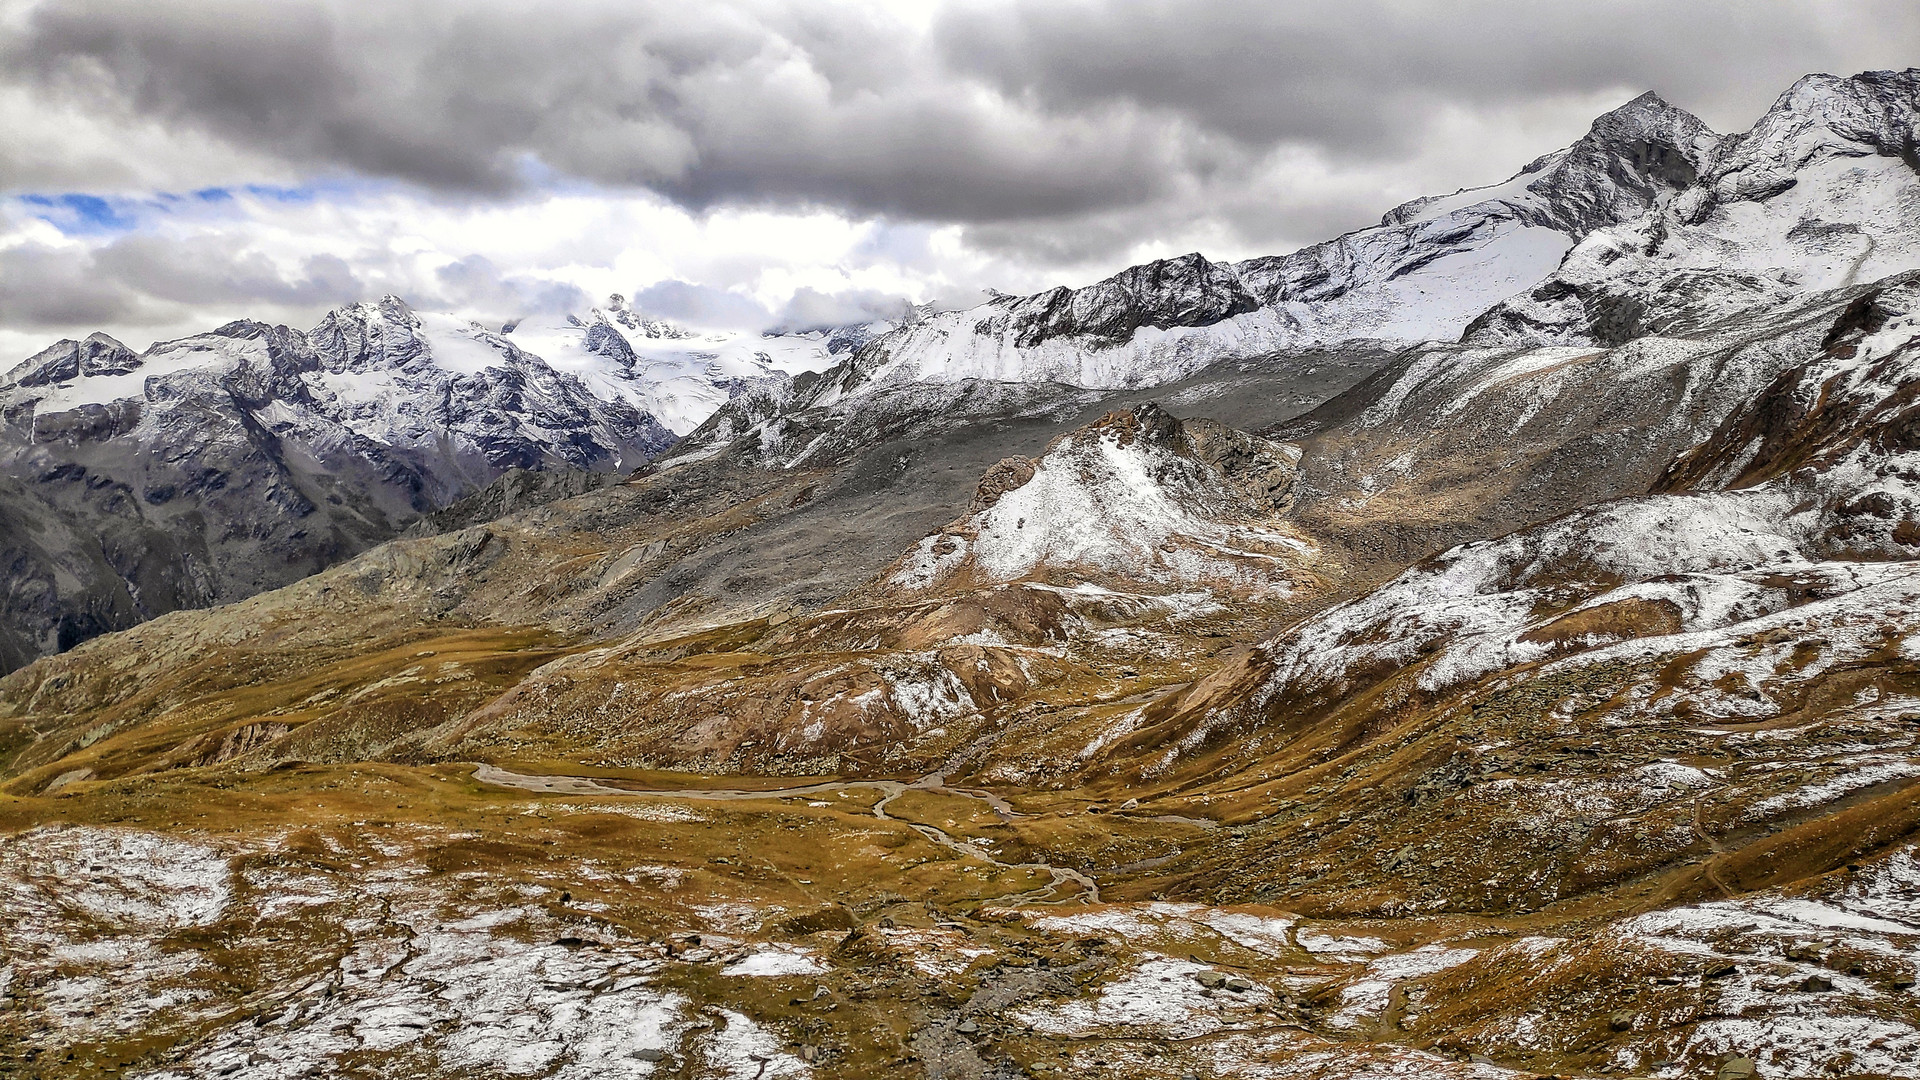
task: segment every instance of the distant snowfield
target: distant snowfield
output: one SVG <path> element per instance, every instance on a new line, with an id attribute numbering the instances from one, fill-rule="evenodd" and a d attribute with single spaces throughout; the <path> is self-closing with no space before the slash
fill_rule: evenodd
<path id="1" fill-rule="evenodd" d="M 549 316 L 525 320 L 503 337 L 517 348 L 582 381 L 597 397 L 627 402 L 651 414 L 676 435 L 686 435 L 729 400 L 731 380 L 755 383 L 829 368 L 843 357 L 829 353 L 827 335 L 821 331 L 784 335 L 759 335 L 741 332 L 694 333 L 658 327 L 653 335 L 597 310 L 584 322 Z M 590 330 L 600 327 L 619 335 L 634 358 L 632 362 L 589 347 Z"/>

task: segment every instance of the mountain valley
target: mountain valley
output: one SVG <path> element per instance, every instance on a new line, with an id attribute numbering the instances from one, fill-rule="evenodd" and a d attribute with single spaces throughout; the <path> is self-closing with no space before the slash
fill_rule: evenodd
<path id="1" fill-rule="evenodd" d="M 1920 105 L 1920 70 L 1802 79 L 1748 132 L 1727 137 L 1647 94 L 1501 185 L 1402 205 L 1374 227 L 1284 256 L 1221 264 L 1193 255 L 1132 268 L 1100 283 L 839 331 L 702 345 L 615 302 L 573 321 L 452 328 L 393 299 L 336 311 L 310 333 L 243 323 L 137 354 L 104 335 L 51 347 L 0 382 L 9 578 L 0 709 L 0 1070 L 40 1077 L 330 1076 L 1127 1078 L 1900 1077 L 1920 1075 L 1920 109 Z"/>

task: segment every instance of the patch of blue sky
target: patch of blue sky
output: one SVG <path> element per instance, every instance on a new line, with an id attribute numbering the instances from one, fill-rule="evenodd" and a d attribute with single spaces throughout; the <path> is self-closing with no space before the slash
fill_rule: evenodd
<path id="1" fill-rule="evenodd" d="M 152 227 L 167 219 L 221 217 L 246 213 L 246 203 L 301 206 L 324 202 L 347 202 L 378 186 L 363 183 L 334 181 L 294 185 L 254 184 L 212 186 L 183 193 L 159 192 L 139 195 L 101 194 L 78 192 L 19 194 L 10 199 L 27 216 L 41 218 L 69 236 L 112 236 Z"/>
<path id="2" fill-rule="evenodd" d="M 17 196 L 17 201 L 27 207 L 30 214 L 48 222 L 67 235 L 93 235 L 131 231 L 138 227 L 141 203 L 137 200 L 80 193 L 64 193 L 52 194 L 31 193 Z"/>
<path id="3" fill-rule="evenodd" d="M 298 185 L 248 184 L 241 188 L 246 194 L 265 201 L 289 204 L 306 204 L 316 202 L 324 195 L 341 193 L 336 185 Z"/>

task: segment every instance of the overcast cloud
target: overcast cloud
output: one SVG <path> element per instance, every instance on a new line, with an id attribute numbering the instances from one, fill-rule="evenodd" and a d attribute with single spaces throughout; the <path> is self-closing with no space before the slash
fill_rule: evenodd
<path id="1" fill-rule="evenodd" d="M 1351 0 L 1345 4 L 1037 0 L 891 4 L 338 0 L 0 0 L 0 261 L 0 349 L 101 325 L 159 333 L 244 313 L 298 321 L 375 289 L 489 315 L 626 291 L 677 317 L 728 325 L 798 325 L 895 309 L 898 303 L 1086 281 L 1136 260 L 1196 249 L 1227 258 L 1289 249 L 1367 223 L 1404 198 L 1500 180 L 1531 158 L 1577 138 L 1594 115 L 1651 87 L 1721 130 L 1741 130 L 1801 73 L 1909 66 L 1920 10 L 1909 0 L 1589 0 L 1580 4 Z M 102 195 L 100 206 L 21 197 Z"/>

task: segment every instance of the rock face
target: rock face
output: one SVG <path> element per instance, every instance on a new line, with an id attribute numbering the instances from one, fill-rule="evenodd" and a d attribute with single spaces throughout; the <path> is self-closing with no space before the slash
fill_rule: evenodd
<path id="1" fill-rule="evenodd" d="M 82 341 L 62 340 L 18 365 L 7 377 L 17 386 L 38 387 L 65 382 L 83 376 L 118 375 L 131 371 L 140 362 L 130 349 L 108 335 L 97 333 Z"/>

